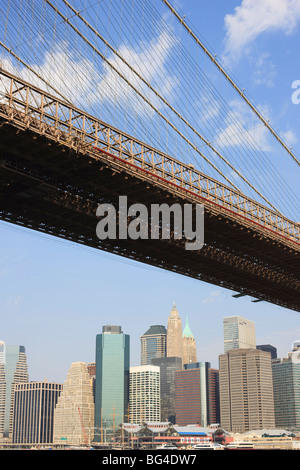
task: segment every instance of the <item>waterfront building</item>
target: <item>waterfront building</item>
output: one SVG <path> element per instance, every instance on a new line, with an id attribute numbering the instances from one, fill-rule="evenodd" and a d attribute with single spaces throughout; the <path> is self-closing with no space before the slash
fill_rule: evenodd
<path id="1" fill-rule="evenodd" d="M 53 432 L 54 410 L 63 387 L 62 384 L 43 382 L 39 382 L 19 383 L 14 385 L 14 400 L 13 421 L 12 444 L 22 444 L 39 445 L 46 444 L 51 445 L 53 442 Z"/>
<path id="2" fill-rule="evenodd" d="M 186 320 L 185 327 L 183 331 L 182 344 L 182 350 L 183 364 L 196 363 L 197 361 L 197 355 L 195 338 L 189 326 L 188 320 L 186 317 Z"/>
<path id="3" fill-rule="evenodd" d="M 232 316 L 223 318 L 224 344 L 224 353 L 232 349 L 256 348 L 255 324 L 251 321 L 240 316 Z"/>
<path id="4" fill-rule="evenodd" d="M 151 364 L 151 360 L 154 358 L 166 357 L 167 331 L 164 325 L 152 325 L 141 337 L 141 365 Z"/>
<path id="5" fill-rule="evenodd" d="M 108 437 L 110 433 L 113 433 L 119 425 L 128 420 L 129 394 L 130 345 L 130 339 L 129 335 L 123 333 L 120 326 L 108 325 L 103 327 L 102 334 L 97 335 L 96 340 L 96 375 L 95 398 L 95 426 L 101 430 L 101 438 L 98 434 L 94 440 L 101 441 L 104 434 Z"/>
<path id="6" fill-rule="evenodd" d="M 147 365 L 143 366 L 130 367 L 130 383 L 129 406 L 129 422 L 143 425 L 142 424 L 147 421 L 160 421 L 160 367 L 151 365 Z"/>
<path id="7" fill-rule="evenodd" d="M 15 384 L 28 382 L 29 378 L 25 347 L 16 345 L 7 345 L 4 341 L 0 341 L 0 440 L 11 440 L 12 436 L 14 397 L 14 388 Z"/>
<path id="8" fill-rule="evenodd" d="M 225 444 L 226 440 L 226 435 L 223 429 L 220 428 L 219 425 L 204 427 L 197 425 L 190 424 L 185 426 L 175 425 L 174 430 L 178 435 L 177 445 L 187 447 L 202 443 L 217 442 L 221 444 Z"/>
<path id="9" fill-rule="evenodd" d="M 173 306 L 168 318 L 167 331 L 167 357 L 178 357 L 182 359 L 182 352 L 183 354 L 182 345 L 182 326 L 181 319 L 178 312 L 174 302 Z"/>
<path id="10" fill-rule="evenodd" d="M 267 428 L 272 430 L 275 426 L 273 386 L 272 378 L 271 359 L 270 353 L 256 349 L 233 349 L 219 356 L 220 409 L 221 421 L 221 426 L 228 431 L 237 432 L 245 432 L 250 430 Z"/>
<path id="11" fill-rule="evenodd" d="M 173 424 L 175 423 L 175 372 L 182 369 L 182 361 L 181 357 L 166 357 L 164 358 L 160 358 L 152 359 L 152 365 L 159 366 L 160 368 L 160 388 L 161 410 L 161 420 L 164 422 L 169 422 Z"/>
<path id="12" fill-rule="evenodd" d="M 291 431 L 300 431 L 300 346 L 296 347 L 289 353 L 287 358 L 274 360 L 272 362 L 273 385 L 274 391 L 274 398 L 275 420 L 276 427 L 288 429 Z"/>
<path id="13" fill-rule="evenodd" d="M 93 439 L 94 433 L 94 401 L 92 385 L 92 380 L 89 375 L 87 364 L 82 362 L 73 362 L 69 370 L 67 377 L 57 403 L 54 414 L 54 419 L 53 440 L 54 444 L 82 446 L 80 445 L 89 445 Z"/>

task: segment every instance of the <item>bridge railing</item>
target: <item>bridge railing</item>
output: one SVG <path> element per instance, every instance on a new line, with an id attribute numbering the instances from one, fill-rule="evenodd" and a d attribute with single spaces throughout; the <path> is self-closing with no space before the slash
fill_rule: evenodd
<path id="1" fill-rule="evenodd" d="M 299 243 L 300 224 L 296 223 L 239 192 L 200 172 L 191 165 L 185 164 L 170 156 L 123 132 L 89 114 L 0 68 L 0 116 L 14 122 L 24 128 L 28 128 L 70 147 L 96 156 L 98 149 L 135 166 L 163 180 L 167 183 L 171 183 L 222 207 L 259 225 L 285 237 L 294 242 Z"/>

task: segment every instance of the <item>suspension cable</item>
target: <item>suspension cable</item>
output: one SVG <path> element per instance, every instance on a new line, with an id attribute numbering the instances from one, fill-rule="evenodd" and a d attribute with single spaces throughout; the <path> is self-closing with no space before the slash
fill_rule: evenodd
<path id="1" fill-rule="evenodd" d="M 177 117 L 181 120 L 216 154 L 241 178 L 269 205 L 279 214 L 279 210 L 273 206 L 271 202 L 264 196 L 222 155 L 212 146 L 210 142 L 195 129 L 171 104 L 133 67 L 129 64 L 117 50 L 104 38 L 99 33 L 96 29 L 92 27 L 90 23 L 85 20 L 80 14 L 67 0 L 62 0 L 84 24 L 128 67 L 152 92 L 175 113 Z M 149 106 L 153 109 L 183 138 L 211 165 L 236 189 L 241 191 L 224 175 L 188 140 L 157 108 L 153 106 L 150 101 L 132 85 L 126 77 L 122 74 L 102 55 L 102 59 L 106 61 L 126 82 L 130 86 L 137 92 L 142 99 L 146 101 Z M 45 1 L 75 30 L 79 33 L 84 40 L 88 41 L 59 11 L 58 9 L 51 4 L 49 0 Z M 94 50 L 101 55 L 101 53 L 92 46 Z"/>
<path id="2" fill-rule="evenodd" d="M 268 121 L 263 117 L 251 102 L 245 95 L 244 93 L 236 84 L 218 62 L 215 56 L 213 56 L 205 46 L 191 29 L 170 4 L 167 0 L 162 0 L 170 10 L 173 14 L 184 27 L 195 41 L 201 47 L 205 53 L 213 62 L 228 81 L 245 101 L 256 115 L 263 123 L 269 130 L 272 134 L 279 142 L 300 167 L 300 162 L 290 149 L 282 140 L 275 131 L 270 125 Z"/>

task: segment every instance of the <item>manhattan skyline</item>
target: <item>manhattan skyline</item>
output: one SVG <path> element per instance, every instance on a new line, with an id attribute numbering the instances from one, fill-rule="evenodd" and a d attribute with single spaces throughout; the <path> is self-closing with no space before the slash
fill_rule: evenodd
<path id="1" fill-rule="evenodd" d="M 270 344 L 277 348 L 277 357 L 286 357 L 292 346 L 292 342 L 300 339 L 300 313 L 264 302 L 252 303 L 250 297 L 234 299 L 232 291 L 82 246 L 0 221 L 0 289 L 1 340 L 10 345 L 23 345 L 26 350 L 30 380 L 37 381 L 47 379 L 54 382 L 64 383 L 71 364 L 76 361 L 95 362 L 96 335 L 101 333 L 104 324 L 120 325 L 124 333 L 130 335 L 131 351 L 131 366 L 140 365 L 140 336 L 152 325 L 159 324 L 167 326 L 168 317 L 174 301 L 184 326 L 187 317 L 196 341 L 198 361 L 206 361 L 218 368 L 218 356 L 223 353 L 223 317 L 239 315 L 255 322 L 257 344 Z M 237 0 L 202 2 L 199 8 L 199 0 L 181 0 L 172 3 L 185 13 L 218 56 L 226 57 L 226 64 L 249 94 L 268 112 L 272 123 L 289 141 L 295 152 L 299 154 L 300 105 L 292 104 L 292 83 L 299 78 L 300 2 L 294 2 L 295 12 L 290 8 L 278 18 L 275 11 L 267 17 L 263 29 L 259 29 L 260 10 L 268 4 L 267 0 L 261 0 L 256 17 L 257 28 L 252 28 L 251 6 L 254 0 Z M 288 159 L 282 165 L 282 172 L 299 195 L 299 178 L 290 168 Z M 244 13 L 243 36 L 234 42 L 234 32 L 238 33 L 242 13 Z M 288 0 L 273 0 L 275 5 L 292 6 Z M 295 213 L 300 214 L 295 204 Z"/>
<path id="2" fill-rule="evenodd" d="M 278 357 L 286 357 L 292 346 L 292 342 L 300 338 L 299 313 L 263 302 L 252 304 L 250 296 L 234 300 L 230 291 L 137 263 L 61 241 L 49 236 L 34 234 L 29 230 L 6 225 L 2 222 L 1 239 L 6 231 L 6 248 L 7 262 L 2 264 L 2 285 L 6 285 L 6 292 L 1 301 L 1 312 L 6 311 L 6 320 L 3 324 L 0 339 L 9 344 L 21 344 L 26 350 L 30 380 L 43 380 L 63 382 L 73 361 L 94 362 L 96 336 L 107 323 L 121 326 L 124 333 L 130 335 L 131 351 L 131 366 L 140 365 L 140 337 L 151 325 L 158 324 L 167 326 L 168 317 L 174 301 L 184 324 L 187 316 L 196 341 L 198 361 L 210 361 L 213 367 L 218 367 L 218 356 L 223 353 L 223 320 L 225 316 L 239 315 L 255 322 L 257 344 L 271 344 L 276 347 Z M 43 275 L 43 260 L 47 259 L 47 275 Z M 130 285 L 134 277 L 134 290 Z M 80 278 L 81 290 L 77 287 Z"/>

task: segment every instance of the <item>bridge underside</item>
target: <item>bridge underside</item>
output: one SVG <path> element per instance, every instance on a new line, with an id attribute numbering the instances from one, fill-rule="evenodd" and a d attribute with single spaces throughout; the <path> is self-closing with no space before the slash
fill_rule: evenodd
<path id="1" fill-rule="evenodd" d="M 205 204 L 205 214 L 204 247 L 198 251 L 187 251 L 184 246 L 185 240 L 99 240 L 96 235 L 96 209 L 99 203 L 111 201 L 117 208 L 119 195 L 127 195 L 129 205 L 136 202 L 148 205 L 156 203 L 189 203 L 191 199 L 175 188 L 160 185 L 157 181 L 140 177 L 134 169 L 120 163 L 109 161 L 104 153 L 92 158 L 29 130 L 20 129 L 15 124 L 0 118 L 0 169 L 1 219 L 16 224 L 92 247 L 103 250 L 223 287 L 300 312 L 299 251 L 279 237 L 269 234 L 233 214 L 229 215 L 216 206 Z"/>

